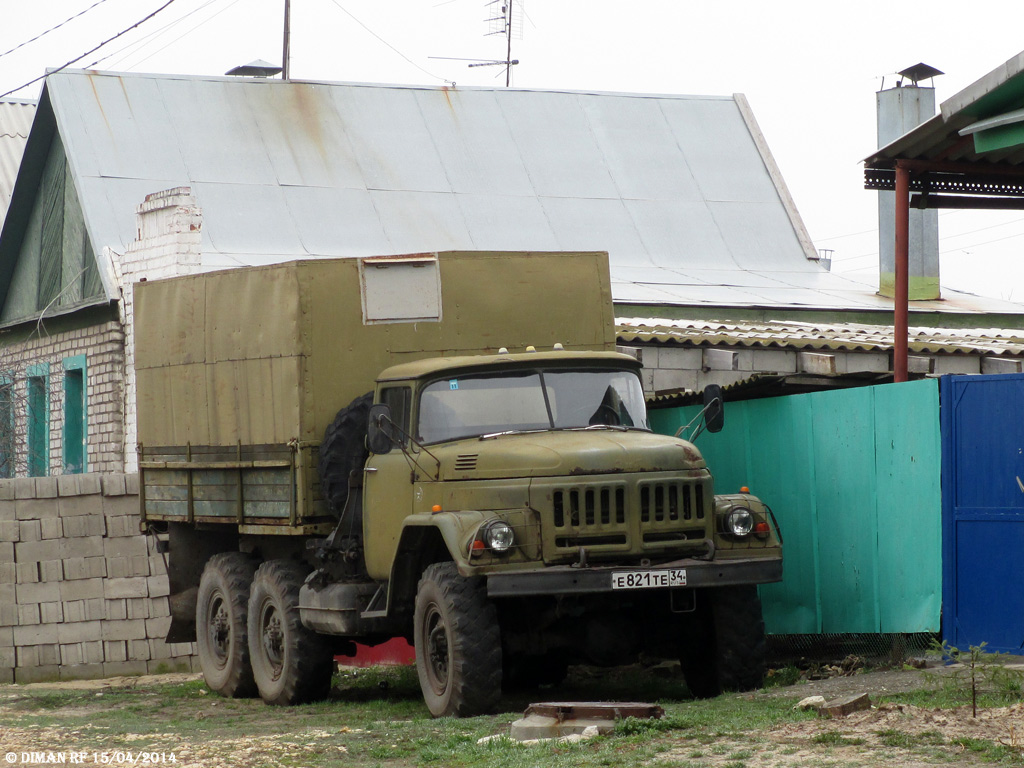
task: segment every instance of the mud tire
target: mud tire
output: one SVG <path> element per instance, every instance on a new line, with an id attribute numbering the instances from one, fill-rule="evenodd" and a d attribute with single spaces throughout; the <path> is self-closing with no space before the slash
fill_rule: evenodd
<path id="1" fill-rule="evenodd" d="M 361 470 L 369 455 L 365 445 L 368 428 L 368 416 L 373 397 L 372 392 L 357 398 L 339 411 L 331 424 L 326 428 L 319 452 L 318 468 L 322 493 L 335 515 L 341 514 L 349 494 L 349 477 L 351 472 Z"/>
<path id="2" fill-rule="evenodd" d="M 250 661 L 248 644 L 247 614 L 250 591 L 257 564 L 250 556 L 239 552 L 227 552 L 214 555 L 207 561 L 202 574 L 198 591 L 196 613 L 196 630 L 197 650 L 205 682 L 212 690 L 227 698 L 244 698 L 256 696 L 257 690 Z"/>
<path id="3" fill-rule="evenodd" d="M 333 654 L 325 639 L 301 625 L 299 607 L 299 591 L 309 571 L 304 564 L 287 560 L 272 560 L 262 564 L 255 573 L 248 605 L 249 654 L 252 661 L 253 676 L 261 698 L 268 704 L 285 706 L 306 703 L 326 698 L 330 692 L 333 667 Z"/>
<path id="4" fill-rule="evenodd" d="M 695 625 L 685 634 L 680 662 L 688 687 L 695 698 L 710 698 L 727 691 L 746 691 L 761 687 L 764 681 L 766 646 L 762 609 L 756 586 L 744 585 L 706 590 L 700 595 Z"/>
<path id="5" fill-rule="evenodd" d="M 432 564 L 424 572 L 419 582 L 414 611 L 414 643 L 418 676 L 425 702 L 433 717 L 467 717 L 488 713 L 494 710 L 500 699 L 502 675 L 502 656 L 500 632 L 496 608 L 486 595 L 483 579 L 469 579 L 459 576 L 454 562 Z"/>

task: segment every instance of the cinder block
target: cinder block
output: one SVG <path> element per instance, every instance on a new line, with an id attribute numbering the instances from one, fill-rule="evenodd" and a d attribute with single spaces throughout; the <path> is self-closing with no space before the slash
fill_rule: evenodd
<path id="1" fill-rule="evenodd" d="M 56 502 L 51 499 L 45 498 L 34 498 L 30 499 L 20 499 L 16 501 L 16 518 L 20 520 L 38 520 L 46 518 L 56 517 L 58 512 Z"/>
<path id="2" fill-rule="evenodd" d="M 105 615 L 104 617 L 106 621 L 120 621 L 127 618 L 127 600 L 124 598 L 116 599 L 105 599 Z"/>
<path id="3" fill-rule="evenodd" d="M 39 572 L 39 562 L 21 562 L 13 564 L 17 571 L 17 584 L 36 584 L 40 581 Z"/>
<path id="4" fill-rule="evenodd" d="M 8 625 L 0 626 L 0 647 L 10 646 L 13 645 L 13 634 L 12 625 Z M 17 606 L 13 598 L 6 602 L 6 606 L 16 608 Z"/>
<path id="5" fill-rule="evenodd" d="M 149 598 L 149 606 L 150 618 L 156 618 L 170 615 L 169 604 L 169 598 L 165 596 L 153 597 Z"/>
<path id="6" fill-rule="evenodd" d="M 52 499 L 57 497 L 57 477 L 39 477 L 35 479 L 35 497 L 41 499 Z"/>
<path id="7" fill-rule="evenodd" d="M 88 474 L 84 475 L 67 475 L 57 476 L 57 494 L 61 497 L 81 496 L 101 493 L 101 483 L 100 476 L 95 474 Z"/>
<path id="8" fill-rule="evenodd" d="M 13 630 L 15 646 L 19 647 L 58 643 L 58 628 L 68 625 L 48 624 L 36 624 L 25 626 L 15 626 Z"/>
<path id="9" fill-rule="evenodd" d="M 16 520 L 16 505 L 13 499 L 9 500 L 0 500 L 0 522 L 8 522 Z"/>
<path id="10" fill-rule="evenodd" d="M 74 643 L 70 644 L 64 644 L 60 645 L 60 662 L 61 666 L 76 665 L 84 664 L 84 658 L 81 643 Z"/>
<path id="11" fill-rule="evenodd" d="M 62 519 L 57 517 L 40 520 L 41 536 L 43 540 L 60 538 L 64 536 L 64 527 L 62 523 Z"/>
<path id="12" fill-rule="evenodd" d="M 34 562 L 61 560 L 65 546 L 61 540 L 27 540 L 23 540 L 15 544 L 16 561 L 20 564 Z M 40 521 L 31 521 L 38 525 Z"/>
<path id="13" fill-rule="evenodd" d="M 121 662 L 104 662 L 103 667 L 105 677 L 118 676 L 143 675 L 148 673 L 147 661 L 125 661 Z"/>
<path id="14" fill-rule="evenodd" d="M 798 358 L 798 367 L 800 371 L 815 374 L 835 374 L 837 371 L 836 356 L 832 354 L 805 352 L 800 352 Z"/>
<path id="15" fill-rule="evenodd" d="M 797 369 L 797 355 L 795 351 L 785 350 L 759 350 L 751 350 L 751 370 L 759 372 L 788 373 L 795 373 Z"/>
<path id="16" fill-rule="evenodd" d="M 171 659 L 171 650 L 169 645 L 162 639 L 152 638 L 148 640 L 150 658 L 156 660 Z"/>
<path id="17" fill-rule="evenodd" d="M 71 558 L 64 561 L 64 579 L 69 580 L 102 577 L 108 576 L 107 561 L 105 557 L 90 557 L 88 558 Z"/>
<path id="18" fill-rule="evenodd" d="M 40 619 L 41 623 L 58 623 L 64 621 L 64 617 L 63 606 L 61 602 L 49 602 L 47 603 L 40 603 Z"/>
<path id="19" fill-rule="evenodd" d="M 92 578 L 90 579 L 83 579 L 62 582 L 60 586 L 62 600 L 88 600 L 94 598 L 104 598 L 104 588 L 103 590 L 104 579 L 100 578 Z"/>
<path id="20" fill-rule="evenodd" d="M 934 374 L 976 374 L 981 372 L 981 358 L 973 355 L 950 355 L 940 357 L 935 360 Z"/>
<path id="21" fill-rule="evenodd" d="M 39 660 L 40 664 L 45 666 L 56 665 L 60 664 L 60 658 L 59 645 L 55 643 L 49 643 L 38 646 Z"/>
<path id="22" fill-rule="evenodd" d="M 64 617 L 64 621 L 69 623 L 85 621 L 85 601 L 81 600 L 68 601 L 63 603 Z"/>
<path id="23" fill-rule="evenodd" d="M 105 519 L 103 515 L 98 512 L 94 514 L 73 516 L 62 518 L 63 522 L 63 527 L 66 537 L 75 538 L 91 536 L 102 536 L 106 535 Z"/>
<path id="24" fill-rule="evenodd" d="M 106 612 L 105 599 L 101 597 L 96 597 L 83 600 L 85 607 L 85 621 L 100 621 L 105 620 Z"/>
<path id="25" fill-rule="evenodd" d="M 986 374 L 1020 373 L 1024 368 L 1024 360 L 1020 359 L 993 357 L 984 357 L 981 361 L 981 373 Z M 0 523 L 0 530 L 2 530 L 2 523 Z"/>
<path id="26" fill-rule="evenodd" d="M 126 494 L 133 496 L 139 496 L 139 477 L 138 473 L 133 473 L 131 474 L 126 474 L 125 478 L 126 486 Z"/>
<path id="27" fill-rule="evenodd" d="M 16 648 L 16 665 L 22 667 L 37 667 L 39 664 L 39 654 L 37 646 L 23 646 Z"/>
<path id="28" fill-rule="evenodd" d="M 125 476 L 122 474 L 106 474 L 102 476 L 102 492 L 104 496 L 122 496 L 126 494 L 126 487 Z"/>
<path id="29" fill-rule="evenodd" d="M 64 558 L 77 558 L 100 557 L 105 556 L 104 549 L 104 545 L 105 539 L 99 536 L 90 536 L 81 538 L 73 539 L 66 538 L 61 541 L 61 553 Z"/>
<path id="30" fill-rule="evenodd" d="M 109 621 L 103 623 L 103 640 L 107 641 L 122 640 L 143 639 L 147 638 L 146 620 L 137 619 L 135 620 Z"/>
<path id="31" fill-rule="evenodd" d="M 86 622 L 67 623 L 59 625 L 57 634 L 59 643 L 64 644 L 97 642 L 102 640 L 103 623 L 99 621 L 84 621 Z"/>
<path id="32" fill-rule="evenodd" d="M 93 514 L 102 514 L 103 506 L 99 496 L 69 496 L 67 497 L 62 497 L 57 500 L 57 505 L 60 516 L 65 518 Z"/>
<path id="33" fill-rule="evenodd" d="M 32 542 L 37 542 L 41 540 L 41 525 L 39 520 L 32 520 L 30 521 L 20 521 L 19 528 L 19 539 L 21 543 Z"/>
<path id="34" fill-rule="evenodd" d="M 675 370 L 699 370 L 704 366 L 703 350 L 699 348 L 687 348 L 671 346 L 663 346 L 655 348 L 653 346 L 644 349 L 644 363 L 645 367 Z M 656 357 L 651 359 L 651 353 L 656 353 Z"/>
<path id="35" fill-rule="evenodd" d="M 4 542 L 0 541 L 0 562 L 14 563 L 14 542 Z"/>
<path id="36" fill-rule="evenodd" d="M 715 370 L 734 371 L 739 370 L 739 357 L 736 351 L 720 349 L 703 349 L 703 369 L 708 370 Z"/>
<path id="37" fill-rule="evenodd" d="M 13 604 L 0 604 L 0 627 L 10 627 L 20 624 L 18 605 Z"/>
<path id="38" fill-rule="evenodd" d="M 0 520 L 0 541 L 12 542 L 16 542 L 20 541 L 20 523 L 15 520 Z"/>
<path id="39" fill-rule="evenodd" d="M 652 373 L 652 383 L 653 391 L 658 392 L 680 389 L 696 390 L 697 386 L 698 375 L 697 371 L 655 369 Z"/>
<path id="40" fill-rule="evenodd" d="M 17 606 L 18 614 L 18 623 L 22 626 L 42 624 L 40 608 L 38 603 L 30 603 Z"/>
<path id="41" fill-rule="evenodd" d="M 103 661 L 103 643 L 99 640 L 86 642 L 81 643 L 84 662 L 88 664 L 101 664 Z"/>
<path id="42" fill-rule="evenodd" d="M 112 538 L 131 536 L 139 534 L 138 525 L 138 517 L 129 515 L 112 515 L 106 517 L 106 521 L 107 537 Z"/>
<path id="43" fill-rule="evenodd" d="M 888 353 L 852 352 L 844 355 L 844 369 L 839 371 L 843 373 L 866 372 L 872 372 L 883 373 L 891 370 Z"/>
<path id="44" fill-rule="evenodd" d="M 122 662 L 128 660 L 126 642 L 122 640 L 115 641 L 103 641 L 104 651 L 104 657 L 106 662 Z"/>
<path id="45" fill-rule="evenodd" d="M 61 598 L 60 590 L 61 582 L 37 582 L 31 583 L 18 584 L 16 588 L 16 594 L 18 603 L 22 605 L 47 602 L 59 602 Z"/>
<path id="46" fill-rule="evenodd" d="M 127 614 L 127 619 L 147 619 L 151 618 L 150 609 L 150 598 L 130 598 L 126 600 Z"/>
<path id="47" fill-rule="evenodd" d="M 85 680 L 102 678 L 104 676 L 102 663 L 85 663 L 68 666 L 61 665 L 59 669 L 59 676 L 61 680 Z"/>
<path id="48" fill-rule="evenodd" d="M 0 647 L 0 670 L 7 668 L 12 668 L 16 666 L 16 649 L 12 646 L 7 647 Z"/>
<path id="49" fill-rule="evenodd" d="M 155 597 L 167 596 L 170 594 L 168 577 L 166 575 L 148 576 L 148 596 Z"/>
<path id="50" fill-rule="evenodd" d="M 170 627 L 171 618 L 168 616 L 145 620 L 147 638 L 161 640 L 165 638 Z"/>
<path id="51" fill-rule="evenodd" d="M 131 577 L 129 578 L 108 578 L 105 582 L 105 589 L 104 596 L 108 599 L 138 597 L 146 597 L 150 596 L 150 592 L 147 577 Z"/>
<path id="52" fill-rule="evenodd" d="M 15 481 L 12 479 L 0 479 L 0 501 L 13 500 L 15 497 Z"/>
<path id="53" fill-rule="evenodd" d="M 151 658 L 149 650 L 149 642 L 147 638 L 140 640 L 133 640 L 127 641 L 127 647 L 128 659 L 135 660 L 144 660 L 148 661 Z"/>
<path id="54" fill-rule="evenodd" d="M 26 684 L 40 682 L 51 682 L 59 679 L 59 666 L 55 664 L 54 665 L 27 667 L 23 667 L 19 664 L 15 670 L 14 681 L 18 684 Z"/>
<path id="55" fill-rule="evenodd" d="M 63 576 L 63 564 L 61 560 L 47 560 L 38 562 L 39 568 L 40 580 L 46 582 L 58 582 L 62 580 Z"/>
<path id="56" fill-rule="evenodd" d="M 35 499 L 37 496 L 35 482 L 35 478 L 17 478 L 12 481 L 14 488 L 14 498 L 19 500 L 24 499 Z"/>
<path id="57" fill-rule="evenodd" d="M 907 358 L 907 370 L 912 373 L 929 374 L 934 371 L 935 359 L 927 356 L 912 355 Z"/>
<path id="58" fill-rule="evenodd" d="M 119 538 L 107 538 L 104 542 L 104 553 L 107 558 L 123 557 L 146 556 L 149 554 L 145 536 L 139 535 Z"/>

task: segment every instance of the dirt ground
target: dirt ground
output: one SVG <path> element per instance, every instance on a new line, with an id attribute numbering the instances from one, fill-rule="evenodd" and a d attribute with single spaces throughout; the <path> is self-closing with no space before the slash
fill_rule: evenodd
<path id="1" fill-rule="evenodd" d="M 842 718 L 816 718 L 785 722 L 753 732 L 716 734 L 715 739 L 702 743 L 665 733 L 669 747 L 647 764 L 657 767 L 758 768 L 808 768 L 812 766 L 910 768 L 993 764 L 994 756 L 971 749 L 971 739 L 1007 747 L 999 761 L 1024 765 L 1024 703 L 981 711 L 973 718 L 970 705 L 936 711 L 906 704 L 878 703 L 881 696 L 941 686 L 944 678 L 958 669 L 933 663 L 925 670 L 907 668 L 868 672 L 811 680 L 740 695 L 750 701 L 780 697 L 794 700 L 819 695 L 828 700 L 866 692 L 875 706 Z M 316 764 L 324 764 L 317 740 L 326 746 L 336 735 L 310 726 L 267 741 L 230 733 L 217 743 L 181 747 L 182 733 L 168 726 L 167 733 L 148 733 L 146 750 L 177 749 L 178 766 L 278 765 L 265 759 L 287 745 L 290 753 L 319 754 Z M 95 691 L 98 698 L 104 691 L 131 688 L 142 691 L 157 684 L 166 685 L 199 679 L 197 675 L 182 674 L 10 686 L 0 686 L 0 758 L 42 744 L 72 744 L 77 734 L 56 722 L 19 728 L 8 704 L 29 691 Z M 422 762 L 409 754 L 394 765 L 416 765 Z M 347 756 L 341 753 L 327 764 L 346 764 Z M 206 702 L 209 708 L 220 704 L 212 694 Z M 265 709 L 268 715 L 279 716 L 281 710 Z M 1024 669 L 1024 663 L 1011 666 Z M 245 757 L 251 751 L 252 763 Z"/>

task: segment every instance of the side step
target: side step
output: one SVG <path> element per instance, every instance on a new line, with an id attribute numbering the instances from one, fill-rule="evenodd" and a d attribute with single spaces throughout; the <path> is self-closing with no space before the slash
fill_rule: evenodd
<path id="1" fill-rule="evenodd" d="M 366 608 L 360 615 L 360 619 L 371 619 L 386 618 L 388 614 L 387 606 L 388 590 L 388 582 L 383 582 L 378 588 L 376 592 L 370 600 Z"/>

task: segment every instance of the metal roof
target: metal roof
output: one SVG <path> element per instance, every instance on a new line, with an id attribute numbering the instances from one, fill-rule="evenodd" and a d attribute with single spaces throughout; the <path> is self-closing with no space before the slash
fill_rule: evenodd
<path id="1" fill-rule="evenodd" d="M 440 250 L 608 250 L 614 297 L 617 303 L 886 311 L 892 303 L 875 294 L 876 287 L 825 271 L 816 263 L 814 250 L 744 98 L 397 86 L 64 71 L 49 75 L 40 103 L 60 131 L 94 248 L 123 252 L 136 234 L 135 209 L 147 194 L 178 186 L 191 187 L 204 213 L 202 267 L 210 269 L 314 257 L 362 256 Z M 955 294 L 931 308 L 937 311 L 996 311 L 991 302 Z M 1024 313 L 1024 306 L 1005 303 L 998 311 Z M 5 231 L 7 250 L 19 234 Z M 14 194 L 33 195 L 32 183 Z M 40 140 L 29 151 L 45 151 Z"/>
<path id="2" fill-rule="evenodd" d="M 617 336 L 621 342 L 646 342 L 677 343 L 695 346 L 732 345 L 736 347 L 879 352 L 892 350 L 894 341 L 892 326 L 838 323 L 833 324 L 790 322 L 742 323 L 652 318 L 623 318 L 616 318 Z M 1017 329 L 953 329 L 910 327 L 909 351 L 920 354 L 978 354 L 1008 356 L 1024 356 L 1024 331 Z"/>
<path id="3" fill-rule="evenodd" d="M 24 148 L 35 111 L 35 102 L 0 100 L 0 228 L 3 223 L 17 176 Z"/>

